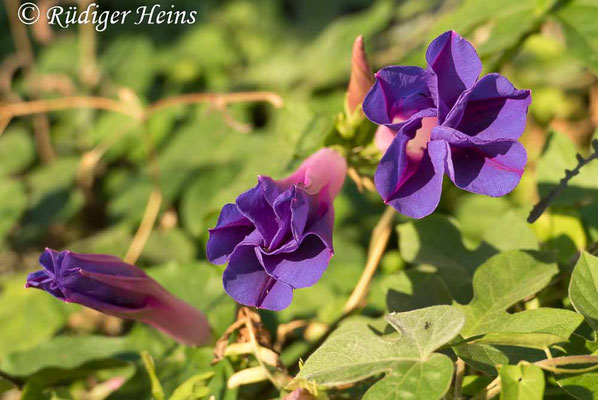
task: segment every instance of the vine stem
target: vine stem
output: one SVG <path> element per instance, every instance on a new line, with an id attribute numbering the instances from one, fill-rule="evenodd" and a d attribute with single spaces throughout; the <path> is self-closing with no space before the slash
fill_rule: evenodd
<path id="1" fill-rule="evenodd" d="M 392 231 L 393 223 L 396 212 L 393 208 L 387 207 L 374 229 L 373 228 L 368 254 L 368 258 L 363 272 L 356 286 L 344 307 L 344 315 L 348 314 L 360 306 L 368 292 L 371 281 L 382 257 Z"/>
<path id="2" fill-rule="evenodd" d="M 576 155 L 578 163 L 572 170 L 565 170 L 565 177 L 562 178 L 558 185 L 551 190 L 546 197 L 542 198 L 533 208 L 528 217 L 527 222 L 532 223 L 536 221 L 544 212 L 559 194 L 560 195 L 567 186 L 570 180 L 578 174 L 583 167 L 593 160 L 598 158 L 598 139 L 593 139 L 592 146 L 595 151 L 586 158 L 583 157 L 579 154 Z"/>
<path id="3" fill-rule="evenodd" d="M 267 102 L 278 108 L 283 107 L 283 100 L 278 94 L 271 92 L 237 92 L 235 93 L 198 93 L 175 96 L 159 100 L 148 106 L 145 110 L 133 107 L 128 103 L 110 98 L 91 96 L 74 96 L 50 99 L 8 103 L 0 106 L 0 117 L 5 118 L 43 113 L 76 108 L 89 108 L 105 110 L 120 113 L 138 119 L 142 119 L 152 114 L 168 107 L 205 102 L 212 103 L 218 106 L 239 102 L 255 102 L 262 101 Z"/>
<path id="4" fill-rule="evenodd" d="M 463 380 L 465 372 L 465 363 L 462 359 L 458 357 L 456 361 L 455 376 L 454 385 L 453 400 L 461 400 L 462 396 L 462 388 Z"/>
<path id="5" fill-rule="evenodd" d="M 473 400 L 488 400 L 494 397 L 500 393 L 502 385 L 501 386 L 501 381 L 500 377 L 498 377 L 492 381 L 484 390 L 473 398 Z"/>
<path id="6" fill-rule="evenodd" d="M 150 235 L 159 212 L 162 201 L 162 196 L 161 191 L 156 187 L 151 193 L 148 200 L 142 220 L 128 250 L 124 258 L 125 263 L 135 264 L 141 254 Z"/>

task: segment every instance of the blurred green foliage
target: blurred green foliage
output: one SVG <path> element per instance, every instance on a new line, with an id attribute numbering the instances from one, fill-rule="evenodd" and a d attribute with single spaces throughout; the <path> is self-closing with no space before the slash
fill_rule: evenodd
<path id="1" fill-rule="evenodd" d="M 591 250 L 598 239 L 598 163 L 588 164 L 533 226 L 524 221 L 535 200 L 550 191 L 576 162 L 576 151 L 586 155 L 598 121 L 598 1 L 594 0 L 427 0 L 415 1 L 185 0 L 175 2 L 178 9 L 198 10 L 198 20 L 193 26 L 117 24 L 94 36 L 96 60 L 83 55 L 90 44 L 76 27 L 53 30 L 50 40 L 34 29 L 27 32 L 33 44 L 34 64 L 17 70 L 0 94 L 2 102 L 56 98 L 69 95 L 100 96 L 148 105 L 168 97 L 201 92 L 273 91 L 284 98 L 280 110 L 265 102 L 243 102 L 222 108 L 206 103 L 164 108 L 142 122 L 118 113 L 93 109 L 68 109 L 47 114 L 48 132 L 31 116 L 13 118 L 0 137 L 0 370 L 21 385 L 23 399 L 150 399 L 152 382 L 139 354 L 147 350 L 154 360 L 154 372 L 166 398 L 274 398 L 282 393 L 267 381 L 231 389 L 225 383 L 235 372 L 258 365 L 251 357 L 231 356 L 212 366 L 212 347 L 185 348 L 142 324 L 124 323 L 114 333 L 98 320 L 83 328 L 75 322 L 82 308 L 50 299 L 46 293 L 23 289 L 25 274 L 37 268 L 37 258 L 44 247 L 124 256 L 143 217 L 150 193 L 158 187 L 162 196 L 158 218 L 137 263 L 169 290 L 207 314 L 217 339 L 235 319 L 237 306 L 221 289 L 222 268 L 205 262 L 206 230 L 214 225 L 221 206 L 254 185 L 258 174 L 281 178 L 313 151 L 326 144 L 344 147 L 358 173 L 371 176 L 379 154 L 371 156 L 373 126 L 365 121 L 353 139 L 339 136 L 334 123 L 343 109 L 353 39 L 362 33 L 374 70 L 390 64 L 424 65 L 424 47 L 441 32 L 452 28 L 473 42 L 484 62 L 485 72 L 501 71 L 518 87 L 532 89 L 533 101 L 524 141 L 530 160 L 521 185 L 507 198 L 490 198 L 464 193 L 447 184 L 437 213 L 423 220 L 413 221 L 400 217 L 362 313 L 374 319 L 384 314 L 458 302 L 466 314 L 484 321 L 482 330 L 461 331 L 462 336 L 505 333 L 486 321 L 491 314 L 520 333 L 558 335 L 568 342 L 562 345 L 567 354 L 592 354 L 595 350 L 595 333 L 571 305 L 592 325 L 595 315 L 577 303 L 568 284 L 578 251 Z M 371 231 L 384 208 L 377 194 L 360 191 L 350 178 L 336 202 L 335 257 L 318 285 L 297 291 L 292 305 L 280 313 L 259 312 L 274 341 L 279 327 L 293 321 L 307 321 L 281 343 L 281 359 L 292 375 L 298 373 L 298 361 L 313 352 L 323 332 L 334 326 L 365 265 Z M 507 346 L 491 335 L 486 342 L 456 346 L 454 350 L 468 365 L 463 394 L 474 395 L 490 382 L 476 374 L 504 377 L 506 399 L 515 398 L 531 388 L 547 398 L 562 398 L 567 392 L 579 399 L 597 398 L 598 374 L 539 377 L 536 367 L 496 366 L 545 358 L 545 354 L 520 343 L 540 338 L 523 335 Z M 6 72 L 15 51 L 4 2 L 0 7 L 0 72 Z M 432 352 L 452 338 L 436 342 L 430 352 L 442 371 L 441 382 L 450 381 L 451 370 L 444 355 Z M 510 297 L 492 309 L 482 308 L 483 296 L 495 289 Z M 102 10 L 133 9 L 144 3 L 140 1 L 102 1 Z M 330 393 L 330 397 L 349 398 L 368 389 L 356 386 Z M 43 136 L 47 134 L 56 157 L 50 161 L 43 158 Z M 556 257 L 552 263 L 537 260 L 528 252 L 541 250 Z M 91 172 L 86 170 L 83 155 L 100 154 Z M 12 384 L 0 377 L 0 395 L 15 393 Z M 528 319 L 510 320 L 506 310 L 527 313 Z M 85 80 L 85 68 L 97 70 L 97 80 Z M 541 326 L 545 321 L 561 321 L 560 329 Z M 527 289 L 511 293 L 510 279 Z M 386 392 L 391 373 L 375 389 Z M 424 370 L 418 380 L 435 371 Z"/>

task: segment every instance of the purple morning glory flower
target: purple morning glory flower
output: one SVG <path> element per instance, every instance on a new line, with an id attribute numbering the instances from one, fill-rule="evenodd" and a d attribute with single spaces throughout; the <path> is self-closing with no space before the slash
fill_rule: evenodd
<path id="1" fill-rule="evenodd" d="M 126 263 L 113 255 L 73 253 L 67 250 L 59 252 L 47 248 L 41 255 L 39 261 L 43 269 L 29 274 L 26 286 L 44 290 L 62 301 L 77 303 L 120 318 L 139 320 L 152 326 L 186 345 L 201 345 L 206 343 L 210 336 L 210 326 L 204 315 L 199 311 L 170 293 L 138 267 Z"/>
<path id="2" fill-rule="evenodd" d="M 324 148 L 307 158 L 295 173 L 284 179 L 276 181 L 266 176 L 259 176 L 257 186 L 240 195 L 234 204 L 226 204 L 221 211 L 216 227 L 210 230 L 210 236 L 207 245 L 207 257 L 214 264 L 229 263 L 223 274 L 223 283 L 226 292 L 240 304 L 273 310 L 282 310 L 291 303 L 294 289 L 309 287 L 318 281 L 326 268 L 333 253 L 332 234 L 334 218 L 333 200 L 339 192 L 343 184 L 347 167 L 344 158 L 332 149 Z"/>
<path id="3" fill-rule="evenodd" d="M 380 126 L 376 134 L 375 142 L 384 154 L 375 173 L 375 186 L 385 202 L 401 213 L 414 218 L 421 218 L 433 212 L 439 203 L 444 173 L 457 187 L 472 192 L 492 196 L 502 196 L 513 190 L 520 181 L 527 159 L 525 148 L 518 140 L 525 128 L 527 109 L 531 102 L 530 90 L 517 90 L 505 77 L 498 74 L 488 74 L 479 79 L 482 64 L 473 46 L 455 32 L 450 31 L 441 35 L 430 44 L 426 53 L 427 69 L 410 66 L 389 66 L 376 73 L 376 81 L 364 100 L 363 111 L 369 119 Z"/>

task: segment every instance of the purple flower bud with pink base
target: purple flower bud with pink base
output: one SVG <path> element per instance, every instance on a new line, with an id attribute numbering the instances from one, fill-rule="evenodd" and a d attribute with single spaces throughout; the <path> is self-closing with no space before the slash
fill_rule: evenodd
<path id="1" fill-rule="evenodd" d="M 223 274 L 223 283 L 226 292 L 238 302 L 245 305 L 274 310 L 282 310 L 292 302 L 293 290 L 313 286 L 320 278 L 327 267 L 333 254 L 332 234 L 334 221 L 333 200 L 341 189 L 346 175 L 347 167 L 345 159 L 333 149 L 324 148 L 307 158 L 295 173 L 286 178 L 277 181 L 265 176 L 258 177 L 258 185 L 238 197 L 235 204 L 228 204 L 223 207 L 216 227 L 210 230 L 210 236 L 207 246 L 207 256 L 212 263 L 219 264 L 229 263 Z"/>
<path id="2" fill-rule="evenodd" d="M 206 344 L 210 337 L 210 326 L 205 316 L 198 310 L 170 293 L 138 267 L 126 263 L 113 255 L 93 254 L 81 254 L 68 251 L 58 252 L 47 248 L 40 257 L 39 261 L 43 269 L 28 275 L 26 286 L 41 289 L 66 302 L 77 303 L 104 313 L 126 319 L 137 320 L 148 324 L 170 336 L 183 344 L 195 346 Z"/>

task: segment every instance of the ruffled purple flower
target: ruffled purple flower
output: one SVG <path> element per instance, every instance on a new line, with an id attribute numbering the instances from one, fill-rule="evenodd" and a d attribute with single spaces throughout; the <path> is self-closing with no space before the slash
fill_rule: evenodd
<path id="1" fill-rule="evenodd" d="M 401 213 L 414 218 L 421 218 L 433 212 L 439 203 L 444 173 L 459 188 L 472 192 L 496 197 L 505 195 L 514 189 L 520 181 L 527 159 L 525 148 L 517 141 L 524 131 L 528 106 L 531 102 L 530 90 L 517 90 L 505 77 L 498 74 L 488 74 L 479 79 L 482 64 L 473 46 L 455 32 L 450 31 L 441 35 L 430 44 L 426 53 L 427 69 L 410 66 L 392 66 L 384 68 L 375 74 L 377 80 L 364 100 L 363 109 L 369 119 L 380 126 L 376 134 L 375 142 L 384 154 L 375 173 L 375 186 L 385 202 Z"/>
<path id="2" fill-rule="evenodd" d="M 223 207 L 216 227 L 210 230 L 210 236 L 207 245 L 207 257 L 213 264 L 228 264 L 223 274 L 223 283 L 226 292 L 240 304 L 273 310 L 282 310 L 291 303 L 294 289 L 309 287 L 318 281 L 328 265 L 333 253 L 332 235 L 334 218 L 333 200 L 339 192 L 343 184 L 347 168 L 345 160 L 334 150 L 324 148 L 306 159 L 296 172 L 284 179 L 276 181 L 266 176 L 259 176 L 257 186 L 238 196 L 235 204 L 228 204 Z"/>
<path id="3" fill-rule="evenodd" d="M 138 320 L 154 327 L 186 345 L 201 345 L 206 343 L 210 337 L 210 326 L 204 315 L 199 311 L 170 293 L 138 267 L 126 263 L 113 255 L 73 253 L 67 250 L 59 252 L 47 248 L 41 255 L 39 261 L 44 269 L 28 274 L 26 286 L 44 290 L 62 301 L 77 303 L 102 312 L 122 318 Z"/>

